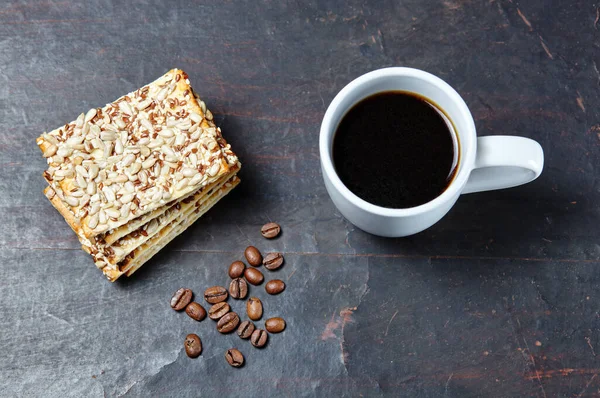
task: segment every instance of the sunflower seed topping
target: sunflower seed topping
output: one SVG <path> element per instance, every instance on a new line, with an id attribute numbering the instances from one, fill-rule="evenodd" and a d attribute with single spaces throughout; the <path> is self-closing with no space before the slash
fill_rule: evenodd
<path id="1" fill-rule="evenodd" d="M 114 192 L 111 188 L 106 186 L 102 188 L 102 192 L 108 202 L 114 202 L 116 199 Z"/>
<path id="2" fill-rule="evenodd" d="M 114 229 L 158 208 L 168 201 L 177 200 L 218 179 L 224 161 L 231 166 L 238 165 L 237 157 L 229 150 L 222 149 L 220 132 L 212 121 L 213 115 L 191 89 L 186 74 L 178 70 L 172 70 L 154 82 L 100 108 L 91 108 L 63 127 L 41 135 L 36 140 L 49 164 L 44 177 L 53 186 L 45 195 L 57 196 L 71 208 L 78 224 L 85 227 L 80 235 L 89 239 L 105 232 L 112 233 Z M 106 261 L 96 261 L 105 268 Z"/>
<path id="3" fill-rule="evenodd" d="M 98 224 L 98 215 L 99 214 L 95 213 L 88 219 L 88 227 L 92 229 L 96 228 L 96 227 Z"/>
<path id="4" fill-rule="evenodd" d="M 51 143 L 50 143 L 43 152 L 43 156 L 47 158 L 51 157 L 52 156 L 57 153 L 58 148 L 57 146 Z"/>
<path id="5" fill-rule="evenodd" d="M 84 118 L 84 123 L 86 123 L 93 119 L 96 115 L 97 114 L 97 110 L 95 108 L 91 108 L 86 114 Z"/>
<path id="6" fill-rule="evenodd" d="M 66 195 L 65 200 L 69 206 L 74 207 L 78 206 L 79 204 L 79 200 L 76 198 L 72 196 L 67 196 Z"/>
<path id="7" fill-rule="evenodd" d="M 143 162 L 142 163 L 142 168 L 147 169 L 151 168 L 155 163 L 156 161 L 156 159 L 152 157 L 147 159 Z"/>

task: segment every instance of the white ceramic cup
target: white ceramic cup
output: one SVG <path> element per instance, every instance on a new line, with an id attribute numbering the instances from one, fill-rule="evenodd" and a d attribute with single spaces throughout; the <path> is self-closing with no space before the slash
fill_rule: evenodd
<path id="1" fill-rule="evenodd" d="M 453 88 L 438 77 L 420 70 L 402 67 L 394 67 L 372 71 L 352 81 L 339 92 L 328 107 L 321 125 L 319 142 L 321 167 L 326 188 L 334 204 L 345 218 L 364 231 L 377 235 L 389 237 L 399 237 L 411 235 L 424 230 L 440 220 L 453 206 L 460 194 L 508 188 L 524 184 L 537 178 L 542 172 L 544 160 L 543 150 L 537 142 L 527 138 L 511 136 L 495 136 L 477 137 L 473 118 L 465 102 Z M 451 120 L 459 140 L 460 154 L 458 169 L 453 180 L 443 193 L 427 203 L 411 208 L 394 209 L 381 207 L 367 202 L 354 194 L 343 184 L 336 172 L 332 158 L 332 147 L 335 133 L 339 123 L 348 110 L 359 101 L 374 94 L 387 91 L 405 91 L 419 94 L 437 104 Z"/>

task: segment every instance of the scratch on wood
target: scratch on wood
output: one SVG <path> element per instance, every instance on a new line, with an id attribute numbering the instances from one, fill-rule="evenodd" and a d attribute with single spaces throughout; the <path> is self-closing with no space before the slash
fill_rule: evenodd
<path id="1" fill-rule="evenodd" d="M 250 244 L 251 246 L 252 244 L 252 243 L 248 236 L 243 232 L 240 226 L 236 223 L 236 226 L 240 232 Z"/>
<path id="2" fill-rule="evenodd" d="M 392 316 L 388 323 L 384 336 L 387 336 L 389 331 L 389 328 L 391 323 L 398 313 L 399 311 L 397 310 Z"/>
<path id="3" fill-rule="evenodd" d="M 535 374 L 532 372 L 525 374 L 525 379 L 530 380 L 537 379 L 538 377 L 543 378 L 563 377 L 567 377 L 573 375 L 591 375 L 600 373 L 600 369 L 584 368 L 565 368 L 561 369 L 543 371 L 539 371 Z"/>
<path id="4" fill-rule="evenodd" d="M 352 247 L 349 242 L 349 233 L 347 233 L 345 239 L 345 243 L 348 247 L 352 249 Z"/>
<path id="5" fill-rule="evenodd" d="M 455 373 L 451 373 L 445 385 L 445 391 L 444 395 L 446 396 L 448 392 L 448 390 L 449 384 L 454 374 Z"/>
<path id="6" fill-rule="evenodd" d="M 346 285 L 340 285 L 333 294 L 333 296 L 337 295 L 341 290 L 341 289 L 346 288 Z"/>
<path id="7" fill-rule="evenodd" d="M 583 112 L 586 112 L 585 105 L 584 107 L 583 99 L 578 90 L 577 92 L 578 96 L 576 100 L 578 105 Z"/>
<path id="8" fill-rule="evenodd" d="M 533 355 L 529 354 L 531 355 L 529 355 L 535 371 L 538 382 L 544 397 L 547 398 L 547 396 L 544 389 L 543 384 L 541 380 L 540 374 L 537 368 Z M 523 339 L 525 342 L 527 344 L 525 339 Z M 528 351 L 529 351 L 529 348 L 527 346 Z"/>
<path id="9" fill-rule="evenodd" d="M 590 337 L 585 337 L 585 339 L 592 352 L 592 353 L 595 358 L 596 354 L 595 351 L 591 343 L 591 341 Z"/>
<path id="10" fill-rule="evenodd" d="M 450 10 L 455 10 L 460 9 L 461 5 L 459 3 L 455 2 L 448 1 L 444 1 L 443 3 L 446 8 Z"/>
<path id="11" fill-rule="evenodd" d="M 317 92 L 322 103 L 323 108 L 325 107 L 325 103 L 321 90 L 321 85 L 320 82 L 317 86 Z M 288 126 L 288 131 L 289 129 L 289 124 Z"/>
<path id="12" fill-rule="evenodd" d="M 472 316 L 479 318 L 483 318 L 487 315 L 486 314 L 478 311 L 473 311 L 475 312 L 470 312 L 468 313 L 471 317 Z"/>
<path id="13" fill-rule="evenodd" d="M 597 376 L 599 374 L 594 374 L 587 383 L 583 390 L 579 393 L 577 397 L 582 397 L 583 395 L 587 390 L 589 386 L 592 382 Z"/>
<path id="14" fill-rule="evenodd" d="M 289 281 L 292 276 L 293 276 L 296 271 L 295 267 L 294 269 L 288 277 L 287 280 Z"/>
<path id="15" fill-rule="evenodd" d="M 111 19 L 66 19 L 62 20 L 58 19 L 47 19 L 43 20 L 41 19 L 39 20 L 33 20 L 11 21 L 5 21 L 2 23 L 6 25 L 29 24 L 54 24 L 65 23 L 78 24 L 87 23 L 85 24 L 92 23 L 102 23 L 111 22 Z"/>
<path id="16" fill-rule="evenodd" d="M 417 378 L 415 377 L 417 376 L 411 375 L 403 378 L 398 381 L 398 384 L 403 384 L 405 383 L 413 380 Z"/>
<path id="17" fill-rule="evenodd" d="M 378 32 L 379 40 L 379 44 L 381 51 L 385 54 L 383 55 L 387 55 L 385 47 L 384 36 L 380 29 L 378 29 L 377 32 Z"/>
<path id="18" fill-rule="evenodd" d="M 600 19 L 600 8 L 599 6 L 596 10 L 596 17 L 594 23 L 594 27 L 597 31 L 597 26 Z"/>
<path id="19" fill-rule="evenodd" d="M 65 323 L 70 326 L 74 326 L 67 320 L 62 318 L 55 315 L 51 313 L 46 310 L 44 310 L 45 315 L 46 315 L 62 323 Z"/>
<path id="20" fill-rule="evenodd" d="M 517 8 L 517 12 L 520 17 L 523 21 L 529 28 L 530 31 L 533 30 L 532 24 L 529 21 L 525 16 L 520 10 L 521 9 Z"/>
<path id="21" fill-rule="evenodd" d="M 540 35 L 539 37 L 541 45 L 549 58 L 552 59 L 553 59 L 553 56 L 549 49 L 545 43 L 542 37 Z"/>
<path id="22" fill-rule="evenodd" d="M 535 372 L 537 380 L 544 397 L 547 398 L 541 379 L 535 360 L 533 356 L 530 352 L 530 348 L 529 347 L 526 339 L 522 336 L 521 336 L 526 347 L 529 358 L 531 362 L 531 364 Z M 521 329 L 521 325 L 519 319 L 515 317 L 516 320 L 519 327 L 519 329 Z M 523 355 L 525 358 L 525 354 L 523 351 Z"/>
<path id="23" fill-rule="evenodd" d="M 537 379 L 540 387 L 545 398 L 547 398 L 544 388 L 541 382 L 541 378 L 538 371 L 535 361 L 532 355 L 527 356 L 525 352 L 522 348 L 519 339 L 521 337 L 526 347 L 527 353 L 531 353 L 526 339 L 522 335 L 521 331 L 521 326 L 519 318 L 515 316 L 513 321 L 511 324 L 513 331 L 515 335 L 515 340 L 518 346 L 518 350 L 522 355 L 526 362 L 530 361 L 533 368 L 535 372 L 535 376 L 528 378 L 530 380 Z M 517 323 L 518 329 L 514 327 L 514 320 Z M 515 301 L 514 296 L 512 296 L 513 306 Z"/>

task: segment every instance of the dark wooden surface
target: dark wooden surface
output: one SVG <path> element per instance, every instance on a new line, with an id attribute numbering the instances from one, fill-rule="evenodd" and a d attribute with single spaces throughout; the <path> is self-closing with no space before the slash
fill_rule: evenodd
<path id="1" fill-rule="evenodd" d="M 598 1 L 489 0 L 301 1 L 23 1 L 4 0 L 0 10 L 0 396 L 240 396 L 575 397 L 600 395 L 600 314 L 600 10 Z M 186 70 L 244 164 L 241 186 L 133 277 L 109 284 L 79 248 L 74 234 L 42 195 L 44 164 L 33 138 L 156 78 L 173 66 Z M 334 95 L 348 82 L 367 71 L 387 66 L 414 66 L 441 76 L 458 90 L 472 109 L 479 135 L 512 134 L 538 139 L 545 151 L 546 165 L 542 176 L 532 184 L 509 190 L 464 196 L 439 225 L 406 239 L 381 239 L 359 231 L 341 217 L 326 194 L 319 169 L 318 135 L 321 118 Z M 169 297 L 182 284 L 199 292 L 211 285 L 226 282 L 225 268 L 251 242 L 265 250 L 283 250 L 288 263 L 277 274 L 289 285 L 284 295 L 266 298 L 261 288 L 252 292 L 265 299 L 266 313 L 286 317 L 289 328 L 260 352 L 234 336 L 219 336 L 210 319 L 198 324 L 168 308 Z M 202 336 L 205 351 L 198 360 L 187 359 L 181 341 L 191 331 Z M 233 370 L 224 362 L 224 350 L 237 345 L 246 356 L 246 367 Z M 267 220 L 279 221 L 285 230 L 277 241 L 264 241 L 258 227 Z"/>

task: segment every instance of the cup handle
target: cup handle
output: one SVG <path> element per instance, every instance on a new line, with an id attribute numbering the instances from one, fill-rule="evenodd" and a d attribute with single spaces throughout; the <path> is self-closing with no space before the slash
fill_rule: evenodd
<path id="1" fill-rule="evenodd" d="M 507 188 L 521 185 L 534 180 L 542 173 L 544 158 L 543 150 L 538 142 L 524 137 L 506 136 L 487 136 L 477 138 L 477 154 L 474 167 L 462 193 L 470 193 Z"/>

